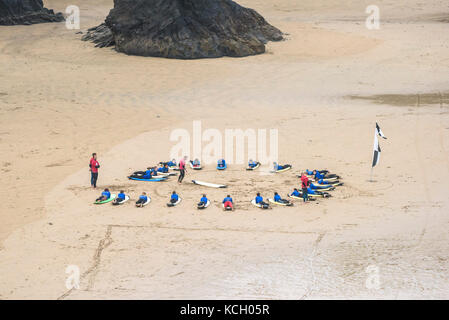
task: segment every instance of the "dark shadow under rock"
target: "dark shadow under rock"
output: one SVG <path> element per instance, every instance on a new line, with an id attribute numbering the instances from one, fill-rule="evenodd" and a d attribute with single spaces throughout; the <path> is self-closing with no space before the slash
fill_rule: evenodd
<path id="1" fill-rule="evenodd" d="M 52 10 L 44 8 L 42 0 L 0 0 L 0 25 L 27 25 L 39 23 L 64 21 L 64 16 L 60 13 L 56 13 Z"/>
<path id="2" fill-rule="evenodd" d="M 82 40 L 91 40 L 101 47 L 114 45 L 117 51 L 132 55 L 186 59 L 211 58 L 226 56 L 241 57 L 265 52 L 265 44 L 269 41 L 278 41 L 283 39 L 282 32 L 265 21 L 265 19 L 254 10 L 245 8 L 230 0 L 114 0 L 114 8 L 110 12 L 104 24 L 89 30 Z"/>

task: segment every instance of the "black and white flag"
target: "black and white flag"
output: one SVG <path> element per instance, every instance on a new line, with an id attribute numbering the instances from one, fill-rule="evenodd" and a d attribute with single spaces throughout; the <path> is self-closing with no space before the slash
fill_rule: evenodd
<path id="1" fill-rule="evenodd" d="M 381 149 L 379 144 L 378 137 L 379 136 L 385 139 L 387 139 L 384 135 L 380 128 L 378 124 L 376 123 L 375 133 L 374 138 L 374 145 L 373 149 L 374 151 L 373 158 L 372 167 L 376 166 L 378 164 L 380 157 Z"/>

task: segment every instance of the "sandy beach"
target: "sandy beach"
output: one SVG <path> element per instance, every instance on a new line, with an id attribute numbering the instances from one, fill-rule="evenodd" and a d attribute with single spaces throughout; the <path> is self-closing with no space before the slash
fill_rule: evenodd
<path id="1" fill-rule="evenodd" d="M 27 26 L 0 26 L 0 190 L 3 200 L 0 204 L 0 299 L 449 299 L 449 88 L 449 60 L 448 5 L 442 1 L 408 1 L 406 6 L 391 0 L 377 1 L 381 11 L 380 30 L 368 30 L 365 25 L 367 1 L 245 0 L 238 3 L 254 9 L 286 34 L 284 41 L 268 43 L 266 54 L 241 58 L 185 60 L 130 56 L 80 40 L 83 35 L 65 28 L 65 23 L 50 23 Z M 171 131 L 178 129 L 192 130 L 192 121 L 201 121 L 203 129 L 277 129 L 279 134 L 279 162 L 292 164 L 293 169 L 281 174 L 246 171 L 242 164 L 230 164 L 227 170 L 219 173 L 211 163 L 200 171 L 189 170 L 181 187 L 173 178 L 161 183 L 144 183 L 127 180 L 129 173 L 169 159 Z M 269 197 L 275 190 L 284 196 L 300 185 L 297 175 L 304 169 L 325 168 L 342 176 L 345 184 L 332 192 L 332 198 L 263 211 L 249 204 L 258 191 Z M 81 8 L 81 32 L 103 22 L 114 1 L 44 1 L 46 6 L 60 12 L 73 3 Z M 102 189 L 108 187 L 115 193 L 124 189 L 134 200 L 118 207 L 92 204 Z M 369 182 L 374 128 L 377 121 L 388 139 L 382 141 L 382 158 L 374 170 L 374 182 Z M 96 151 L 101 165 L 97 191 L 90 188 L 89 158 Z M 80 271 L 80 289 L 66 288 L 67 266 L 77 266 Z M 191 184 L 192 179 L 228 184 L 228 189 L 210 189 Z M 133 203 L 143 190 L 152 197 L 151 205 L 138 210 Z M 236 210 L 231 213 L 222 211 L 221 202 L 228 192 L 235 198 Z M 184 198 L 179 207 L 167 208 L 165 204 L 174 189 Z M 196 203 L 205 191 L 213 204 L 203 212 L 196 209 Z M 378 281 L 374 287 L 369 284 L 374 273 Z"/>

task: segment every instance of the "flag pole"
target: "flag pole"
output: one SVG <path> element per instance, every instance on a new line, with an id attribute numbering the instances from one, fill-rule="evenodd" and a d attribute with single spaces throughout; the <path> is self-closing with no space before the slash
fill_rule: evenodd
<path id="1" fill-rule="evenodd" d="M 371 167 L 370 173 L 370 177 L 369 182 L 374 182 L 373 179 L 373 167 Z"/>

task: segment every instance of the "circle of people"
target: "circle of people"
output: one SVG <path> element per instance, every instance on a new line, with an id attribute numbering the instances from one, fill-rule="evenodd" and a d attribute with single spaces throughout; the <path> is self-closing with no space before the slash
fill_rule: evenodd
<path id="1" fill-rule="evenodd" d="M 312 201 L 318 198 L 326 198 L 331 196 L 329 192 L 343 184 L 340 180 L 340 176 L 331 173 L 327 170 L 307 170 L 298 175 L 301 180 L 301 190 L 294 188 L 293 192 L 287 195 L 289 198 L 306 201 Z M 183 178 L 185 177 L 187 157 L 183 157 L 177 164 L 174 158 L 167 162 L 160 162 L 158 166 L 150 167 L 143 171 L 136 171 L 127 178 L 138 181 L 166 181 L 168 177 L 177 175 L 173 171 L 179 171 L 178 183 L 182 183 Z M 291 206 L 294 204 L 290 200 L 282 198 L 277 192 L 274 192 L 274 196 L 265 201 L 259 192 L 251 202 L 255 206 L 264 209 L 270 208 L 270 203 L 285 206 Z M 126 203 L 130 198 L 123 190 L 118 193 L 118 195 L 112 194 L 107 187 L 96 200 L 94 204 L 102 204 L 112 202 L 113 205 L 120 205 Z M 151 197 L 143 191 L 135 203 L 137 207 L 143 207 L 147 205 L 151 202 Z M 233 198 L 228 194 L 222 201 L 223 210 L 234 210 L 235 206 Z M 173 207 L 180 203 L 182 199 L 175 191 L 173 191 L 167 204 L 168 207 Z M 273 162 L 273 173 L 280 173 L 288 170 L 293 167 L 288 164 L 283 165 Z M 204 193 L 196 206 L 199 209 L 204 209 L 208 207 L 211 202 Z M 91 159 L 90 167 L 94 174 L 95 178 L 95 188 L 99 165 L 95 155 L 94 163 Z M 190 166 L 193 170 L 202 170 L 201 163 L 198 158 L 189 162 Z M 259 162 L 250 159 L 246 170 L 255 170 L 260 166 Z M 225 170 L 227 166 L 225 159 L 219 159 L 217 162 L 217 170 Z"/>

